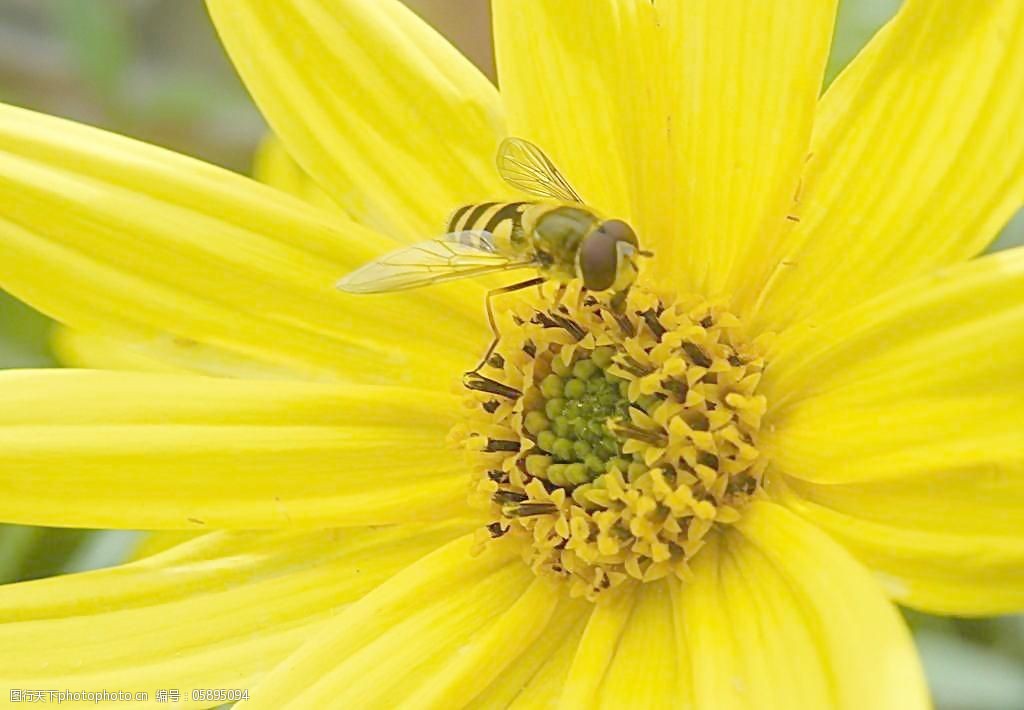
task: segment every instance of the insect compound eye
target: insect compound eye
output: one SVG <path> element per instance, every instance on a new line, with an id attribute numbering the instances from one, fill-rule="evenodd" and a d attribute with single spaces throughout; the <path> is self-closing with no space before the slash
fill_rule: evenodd
<path id="1" fill-rule="evenodd" d="M 630 226 L 622 220 L 612 219 L 603 222 L 585 238 L 581 246 L 579 257 L 580 273 L 587 288 L 596 291 L 607 290 L 614 285 L 618 276 L 619 266 L 622 259 L 634 253 L 639 244 L 636 234 Z"/>
<path id="2" fill-rule="evenodd" d="M 579 259 L 580 274 L 586 288 L 595 291 L 602 291 L 611 287 L 615 282 L 619 257 L 618 252 L 618 246 L 619 240 L 613 235 L 599 228 L 590 233 L 583 241 L 580 248 Z"/>
<path id="3" fill-rule="evenodd" d="M 635 247 L 639 247 L 639 242 L 636 234 L 629 224 L 621 220 L 615 219 L 602 222 L 599 226 L 597 230 L 615 238 L 616 241 L 620 241 L 628 243 Z"/>

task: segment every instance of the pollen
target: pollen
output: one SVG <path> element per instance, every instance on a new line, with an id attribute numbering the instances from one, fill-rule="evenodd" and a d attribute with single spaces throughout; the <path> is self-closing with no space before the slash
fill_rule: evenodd
<path id="1" fill-rule="evenodd" d="M 486 512 L 491 522 L 480 532 L 480 544 L 515 544 L 535 573 L 565 578 L 573 595 L 595 599 L 603 590 L 625 583 L 649 582 L 673 575 L 684 581 L 690 578 L 690 563 L 716 528 L 739 520 L 744 504 L 759 493 L 766 463 L 757 446 L 757 435 L 767 402 L 757 391 L 764 365 L 764 339 L 745 339 L 740 321 L 721 304 L 633 288 L 623 302 L 614 303 L 607 296 L 549 284 L 533 295 L 515 300 L 498 318 L 502 339 L 483 369 L 465 378 L 466 417 L 452 432 L 452 441 L 468 451 L 472 472 L 470 503 Z"/>

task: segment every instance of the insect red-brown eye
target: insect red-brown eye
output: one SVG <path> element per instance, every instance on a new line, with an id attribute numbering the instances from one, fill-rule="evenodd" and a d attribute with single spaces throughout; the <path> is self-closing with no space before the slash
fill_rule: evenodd
<path id="1" fill-rule="evenodd" d="M 635 247 L 639 246 L 639 242 L 636 234 L 629 224 L 621 220 L 615 219 L 605 221 L 598 227 L 598 231 L 610 235 L 617 241 L 627 242 Z"/>
<path id="2" fill-rule="evenodd" d="M 579 259 L 580 274 L 587 289 L 595 291 L 602 291 L 611 287 L 615 281 L 618 263 L 618 247 L 619 239 L 615 236 L 600 228 L 590 233 L 583 241 L 580 248 Z"/>

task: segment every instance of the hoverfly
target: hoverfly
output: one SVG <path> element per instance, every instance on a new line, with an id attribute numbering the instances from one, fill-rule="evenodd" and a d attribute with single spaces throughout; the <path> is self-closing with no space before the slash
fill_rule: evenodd
<path id="1" fill-rule="evenodd" d="M 603 218 L 583 200 L 539 147 L 520 138 L 507 138 L 500 145 L 496 160 L 499 173 L 510 186 L 542 199 L 533 201 L 476 203 L 460 207 L 449 218 L 446 235 L 390 252 L 346 275 L 336 285 L 342 291 L 359 294 L 396 291 L 516 269 L 535 268 L 539 276 L 489 291 L 486 298 L 487 319 L 495 337 L 480 364 L 466 375 L 474 374 L 485 364 L 500 340 L 491 305 L 492 297 L 551 281 L 565 284 L 578 277 L 588 291 L 614 291 L 613 303 L 622 302 L 638 274 L 635 257 L 652 255 L 640 249 L 636 234 L 624 220 Z"/>

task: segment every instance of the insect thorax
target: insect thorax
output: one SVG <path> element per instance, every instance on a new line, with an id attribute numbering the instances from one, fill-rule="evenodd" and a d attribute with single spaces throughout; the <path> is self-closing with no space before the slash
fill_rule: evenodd
<path id="1" fill-rule="evenodd" d="M 534 215 L 527 215 L 533 218 L 528 234 L 534 250 L 553 278 L 567 280 L 576 276 L 577 255 L 584 238 L 600 223 L 600 218 L 589 210 L 580 207 L 555 204 L 543 204 L 536 207 Z"/>

